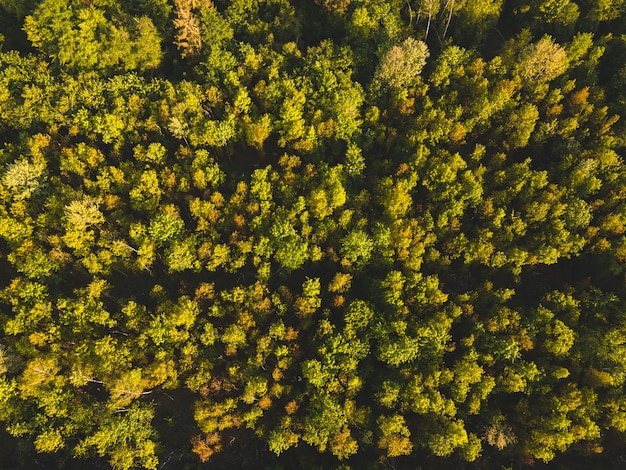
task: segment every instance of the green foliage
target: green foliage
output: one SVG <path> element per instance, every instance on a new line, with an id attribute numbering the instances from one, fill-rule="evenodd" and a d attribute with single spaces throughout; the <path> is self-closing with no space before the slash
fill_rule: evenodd
<path id="1" fill-rule="evenodd" d="M 361 230 L 349 232 L 341 241 L 341 255 L 351 263 L 362 264 L 366 264 L 370 258 L 374 247 L 374 243 L 367 233 Z"/>
<path id="2" fill-rule="evenodd" d="M 0 0 L 0 425 L 0 458 L 8 467 L 196 468 L 199 460 L 217 468 L 474 468 L 527 467 L 539 460 L 563 468 L 610 468 L 624 447 L 626 359 L 626 222 L 623 112 L 626 105 L 626 2 L 619 0 L 482 0 L 214 0 Z"/>
<path id="3" fill-rule="evenodd" d="M 183 233 L 184 227 L 184 222 L 179 218 L 166 213 L 157 215 L 153 220 L 151 220 L 148 229 L 148 233 L 157 245 L 165 245 L 168 241 L 177 239 Z"/>
<path id="4" fill-rule="evenodd" d="M 273 224 L 270 231 L 275 247 L 275 253 L 274 258 L 281 266 L 290 270 L 296 269 L 302 266 L 308 259 L 308 244 L 296 230 L 289 221 L 277 219 Z"/>
<path id="5" fill-rule="evenodd" d="M 377 421 L 381 433 L 381 437 L 377 445 L 386 451 L 386 455 L 390 457 L 396 457 L 402 455 L 407 455 L 411 453 L 413 447 L 409 437 L 411 433 L 407 427 L 404 418 L 400 415 L 395 415 L 391 416 L 381 416 Z"/>
<path id="6" fill-rule="evenodd" d="M 149 17 L 134 18 L 115 11 L 115 4 L 109 6 L 108 12 L 105 8 L 88 7 L 72 0 L 66 1 L 46 0 L 39 4 L 32 15 L 25 17 L 24 28 L 30 42 L 49 57 L 55 60 L 58 64 L 71 70 L 85 70 L 119 68 L 126 70 L 144 70 L 158 66 L 162 53 L 160 47 L 161 38 Z M 109 12 L 113 13 L 114 21 L 107 17 Z"/>
<path id="7" fill-rule="evenodd" d="M 76 449 L 77 455 L 84 456 L 93 449 L 100 456 L 109 455 L 109 462 L 112 468 L 118 470 L 127 470 L 138 466 L 148 469 L 156 469 L 158 460 L 155 454 L 156 449 L 155 442 L 151 439 L 153 432 L 150 426 L 150 422 L 153 418 L 154 412 L 150 407 L 135 405 L 126 410 L 110 417 L 100 425 L 98 431 L 91 436 L 81 441 Z"/>

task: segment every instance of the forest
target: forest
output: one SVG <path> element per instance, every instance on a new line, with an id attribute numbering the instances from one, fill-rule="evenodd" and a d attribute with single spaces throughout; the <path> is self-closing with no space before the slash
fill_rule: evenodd
<path id="1" fill-rule="evenodd" d="M 626 466 L 626 0 L 0 0 L 0 467 L 11 469 L 98 469 L 439 470 L 606 469 Z"/>

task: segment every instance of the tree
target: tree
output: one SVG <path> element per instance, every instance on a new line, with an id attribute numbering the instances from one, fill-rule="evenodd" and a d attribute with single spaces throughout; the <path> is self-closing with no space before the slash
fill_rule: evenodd
<path id="1" fill-rule="evenodd" d="M 101 456 L 110 455 L 109 462 L 114 470 L 128 470 L 137 466 L 149 469 L 157 469 L 158 459 L 156 455 L 156 443 L 153 439 L 154 430 L 151 425 L 154 414 L 153 407 L 135 404 L 122 412 L 112 415 L 99 424 L 98 429 L 94 434 L 82 440 L 76 448 L 76 455 L 85 457 L 92 450 Z"/>
<path id="2" fill-rule="evenodd" d="M 159 202 L 162 195 L 162 191 L 159 184 L 159 179 L 156 171 L 151 169 L 141 172 L 139 179 L 136 184 L 130 192 L 130 198 L 131 204 L 138 209 L 148 210 L 152 210 L 158 207 Z"/>
<path id="3" fill-rule="evenodd" d="M 350 428 L 346 425 L 344 425 L 341 430 L 334 434 L 330 441 L 330 449 L 332 454 L 336 456 L 340 460 L 344 460 L 357 453 L 358 449 L 358 443 L 351 435 Z"/>
<path id="4" fill-rule="evenodd" d="M 401 88 L 411 86 L 415 84 L 430 54 L 427 45 L 423 42 L 410 37 L 388 50 L 382 58 L 376 72 L 376 77 L 384 84 L 392 88 Z"/>
<path id="5" fill-rule="evenodd" d="M 165 250 L 166 262 L 170 272 L 175 272 L 188 270 L 199 271 L 201 270 L 201 263 L 198 259 L 197 254 L 197 242 L 195 237 L 191 236 L 183 240 L 175 242 Z"/>
<path id="6" fill-rule="evenodd" d="M 569 66 L 567 55 L 565 49 L 554 41 L 550 36 L 544 35 L 537 43 L 530 43 L 530 39 L 527 32 L 522 34 L 518 41 L 519 44 L 528 44 L 519 51 L 518 60 L 516 67 L 516 71 L 523 80 L 528 83 L 541 83 L 548 82 L 565 73 Z"/>
<path id="7" fill-rule="evenodd" d="M 270 232 L 275 249 L 274 259 L 283 267 L 287 269 L 292 270 L 299 268 L 309 259 L 308 248 L 308 243 L 298 234 L 293 226 L 289 221 L 277 219 L 271 227 Z"/>
<path id="8" fill-rule="evenodd" d="M 166 245 L 169 242 L 178 239 L 183 233 L 185 226 L 183 220 L 175 216 L 168 213 L 163 213 L 158 215 L 153 219 L 150 222 L 148 229 L 148 233 L 158 246 Z"/>
<path id="9" fill-rule="evenodd" d="M 516 110 L 510 115 L 504 128 L 505 140 L 507 146 L 512 149 L 526 147 L 535 128 L 539 115 L 537 107 L 531 104 L 526 104 Z"/>
<path id="10" fill-rule="evenodd" d="M 300 435 L 292 431 L 291 417 L 287 416 L 281 420 L 280 426 L 270 432 L 268 440 L 269 449 L 277 455 L 279 455 L 291 447 L 296 446 L 300 438 Z"/>
<path id="11" fill-rule="evenodd" d="M 95 241 L 95 237 L 96 233 L 93 228 L 97 228 L 105 221 L 104 216 L 99 209 L 97 201 L 90 198 L 86 197 L 81 200 L 76 200 L 65 206 L 63 218 L 66 232 L 62 239 L 68 247 L 74 250 L 78 254 L 85 256 Z"/>
<path id="12" fill-rule="evenodd" d="M 374 243 L 368 234 L 361 230 L 355 230 L 357 231 L 352 231 L 342 238 L 340 253 L 350 264 L 361 265 L 368 263 L 374 247 Z"/>
<path id="13" fill-rule="evenodd" d="M 457 14 L 458 18 L 456 27 L 452 32 L 453 36 L 470 37 L 475 42 L 479 41 L 485 37 L 489 32 L 489 30 L 495 26 L 501 14 L 503 7 L 503 0 L 468 0 L 459 10 Z"/>
<path id="14" fill-rule="evenodd" d="M 302 296 L 296 299 L 294 303 L 294 307 L 297 315 L 304 316 L 310 315 L 316 311 L 321 306 L 320 289 L 320 282 L 319 278 L 307 278 L 302 285 Z"/>
<path id="15" fill-rule="evenodd" d="M 45 187 L 46 175 L 45 176 L 46 167 L 44 161 L 35 162 L 31 162 L 26 159 L 20 159 L 10 164 L 3 176 L 2 182 L 12 194 L 15 200 L 24 200 L 36 195 L 42 191 Z"/>
<path id="16" fill-rule="evenodd" d="M 175 44 L 181 51 L 182 58 L 189 57 L 196 57 L 200 54 L 202 47 L 202 35 L 200 25 L 192 10 L 198 2 L 191 0 L 175 0 L 175 10 L 176 18 L 173 22 L 177 32 L 175 40 Z M 206 8 L 210 5 L 198 5 Z"/>
<path id="17" fill-rule="evenodd" d="M 117 16 L 118 26 L 108 19 L 107 10 L 94 7 L 88 7 L 84 4 L 73 0 L 60 1 L 47 0 L 38 4 L 33 14 L 26 17 L 24 23 L 24 30 L 32 44 L 53 59 L 61 66 L 73 70 L 86 70 L 120 68 L 124 70 L 144 70 L 154 68 L 160 63 L 162 53 L 160 47 L 161 38 L 149 17 L 134 18 L 122 15 Z"/>
<path id="18" fill-rule="evenodd" d="M 315 446 L 322 452 L 326 449 L 335 433 L 339 432 L 346 423 L 347 419 L 341 405 L 332 397 L 328 394 L 323 392 L 317 393 L 312 397 L 308 413 L 305 419 L 304 423 L 302 439 L 309 444 Z"/>
<path id="19" fill-rule="evenodd" d="M 411 433 L 407 426 L 404 417 L 397 414 L 390 416 L 380 416 L 377 421 L 378 426 L 380 430 L 381 436 L 378 442 L 379 448 L 384 449 L 388 457 L 396 457 L 402 455 L 407 455 L 411 453 L 413 449 L 413 445 L 409 438 Z"/>
<path id="20" fill-rule="evenodd" d="M 561 25 L 565 26 L 574 24 L 578 19 L 580 12 L 577 4 L 569 0 L 547 0 L 541 2 L 538 6 L 536 15 L 538 20 L 546 23 L 550 25 Z"/>

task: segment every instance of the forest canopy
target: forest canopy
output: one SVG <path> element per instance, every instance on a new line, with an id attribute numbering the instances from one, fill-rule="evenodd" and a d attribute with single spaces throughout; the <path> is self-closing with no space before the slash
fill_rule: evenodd
<path id="1" fill-rule="evenodd" d="M 0 460 L 10 468 L 141 468 L 396 469 L 614 468 L 623 464 L 626 429 L 626 125 L 626 0 L 0 0 Z"/>

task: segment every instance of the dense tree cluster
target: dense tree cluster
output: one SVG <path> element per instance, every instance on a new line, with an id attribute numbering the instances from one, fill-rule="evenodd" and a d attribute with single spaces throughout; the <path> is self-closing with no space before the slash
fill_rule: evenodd
<path id="1" fill-rule="evenodd" d="M 519 468 L 551 462 L 570 468 L 617 467 L 626 442 L 626 128 L 619 115 L 626 114 L 626 0 L 0 0 L 0 460 L 15 468 L 339 468 Z"/>

